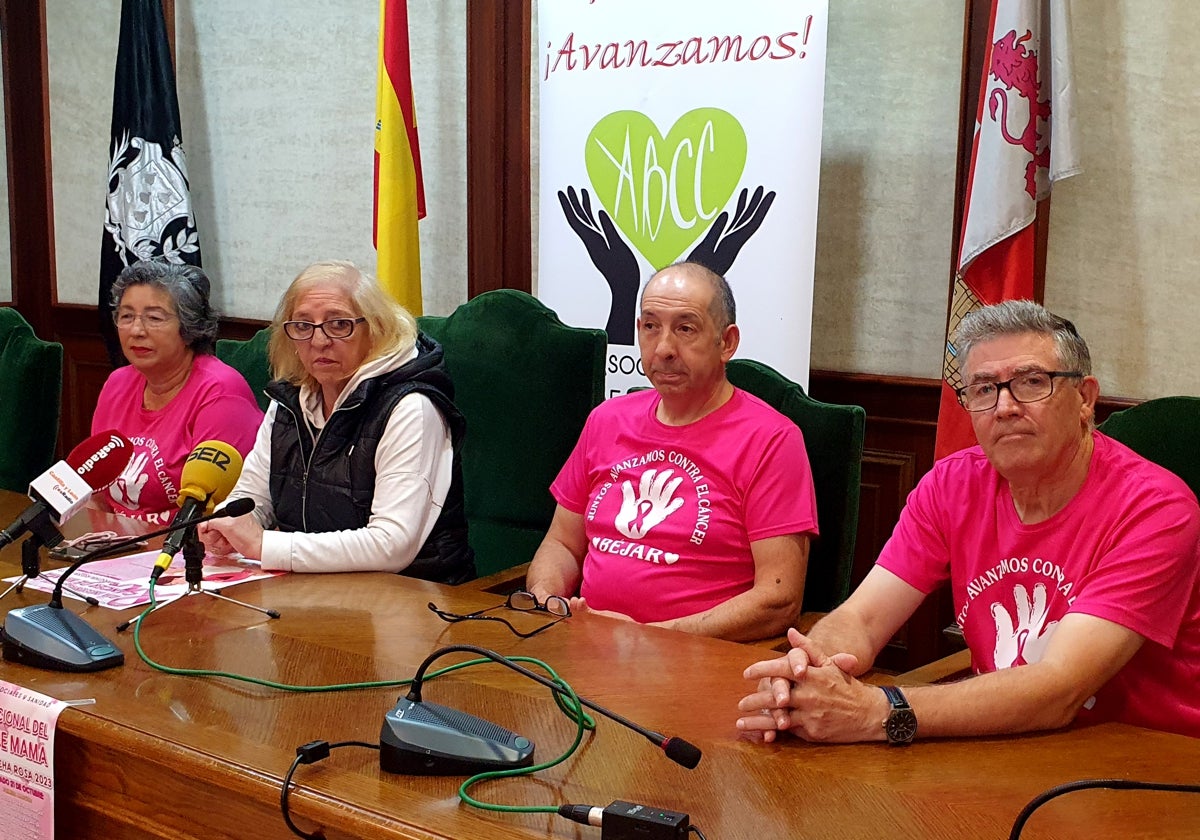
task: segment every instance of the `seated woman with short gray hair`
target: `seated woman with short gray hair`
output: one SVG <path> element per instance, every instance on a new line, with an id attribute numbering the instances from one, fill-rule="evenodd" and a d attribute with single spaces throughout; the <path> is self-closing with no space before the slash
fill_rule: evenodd
<path id="1" fill-rule="evenodd" d="M 197 266 L 141 261 L 124 268 L 112 286 L 113 316 L 122 351 L 129 364 L 114 371 L 103 386 L 92 420 L 92 434 L 114 428 L 133 443 L 133 455 L 126 469 L 105 491 L 92 496 L 95 506 L 154 524 L 166 524 L 175 516 L 184 461 L 199 442 L 219 439 L 245 455 L 252 444 L 263 414 L 243 376 L 213 356 L 218 320 L 209 302 L 210 282 L 204 271 Z"/>

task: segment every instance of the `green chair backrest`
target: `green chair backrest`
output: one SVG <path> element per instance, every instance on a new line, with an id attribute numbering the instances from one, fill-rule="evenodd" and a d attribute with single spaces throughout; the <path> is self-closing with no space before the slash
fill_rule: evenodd
<path id="1" fill-rule="evenodd" d="M 1147 459 L 1179 475 L 1200 498 L 1200 397 L 1173 396 L 1153 399 L 1113 414 L 1098 427 L 1101 432 L 1119 441 Z"/>
<path id="2" fill-rule="evenodd" d="M 60 419 L 63 367 L 63 347 L 60 343 L 43 341 L 35 336 L 30 326 L 14 308 L 0 306 L 0 488 L 25 493 L 30 481 L 49 467 L 54 458 Z"/>
<path id="3" fill-rule="evenodd" d="M 270 379 L 270 372 L 267 354 L 267 345 L 270 335 L 270 328 L 264 328 L 256 333 L 251 339 L 244 341 L 229 339 L 221 339 L 216 342 L 216 354 L 219 359 L 240 372 L 249 385 L 261 409 L 265 412 L 270 402 L 264 391 Z"/>
<path id="4" fill-rule="evenodd" d="M 475 551 L 478 574 L 483 577 L 530 560 L 548 529 L 556 505 L 548 489 L 576 443 L 588 414 L 603 398 L 606 332 L 565 326 L 554 312 L 526 293 L 505 289 L 480 294 L 445 317 L 424 316 L 418 319 L 421 330 L 444 346 L 446 367 L 455 385 L 455 401 L 467 420 L 467 434 L 462 454 L 465 502 L 470 542 Z"/>
<path id="5" fill-rule="evenodd" d="M 861 406 L 828 404 L 810 398 L 800 386 L 766 365 L 752 360 L 734 359 L 727 366 L 727 378 L 736 386 L 762 399 L 797 424 L 802 431 L 813 477 L 817 500 L 819 536 L 811 547 L 803 603 L 804 612 L 830 611 L 849 596 L 858 520 L 861 485 L 861 467 L 865 430 L 865 411 Z"/>

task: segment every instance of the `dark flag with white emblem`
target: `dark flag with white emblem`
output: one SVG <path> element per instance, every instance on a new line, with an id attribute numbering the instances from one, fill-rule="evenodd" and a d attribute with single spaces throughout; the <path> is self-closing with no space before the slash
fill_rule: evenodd
<path id="1" fill-rule="evenodd" d="M 191 209 L 174 74 L 161 0 L 123 0 L 119 43 L 115 73 L 108 182 L 99 281 L 100 328 L 113 365 L 125 364 L 111 316 L 110 293 L 113 282 L 124 267 L 144 258 L 200 265 L 199 239 Z"/>

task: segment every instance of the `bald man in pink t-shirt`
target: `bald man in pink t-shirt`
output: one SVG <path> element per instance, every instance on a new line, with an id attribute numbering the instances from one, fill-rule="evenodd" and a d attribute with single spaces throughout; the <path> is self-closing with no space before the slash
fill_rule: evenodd
<path id="1" fill-rule="evenodd" d="M 732 293 L 722 277 L 695 263 L 681 263 L 655 274 L 644 290 L 637 326 L 643 366 L 655 389 L 608 400 L 591 413 L 577 446 L 550 489 L 559 504 L 549 531 L 530 565 L 526 585 L 537 598 L 571 597 L 572 612 L 586 611 L 725 639 L 750 640 L 779 635 L 797 619 L 803 592 L 810 536 L 817 534 L 815 495 L 802 436 L 795 424 L 758 399 L 731 386 L 724 371 L 739 342 Z"/>

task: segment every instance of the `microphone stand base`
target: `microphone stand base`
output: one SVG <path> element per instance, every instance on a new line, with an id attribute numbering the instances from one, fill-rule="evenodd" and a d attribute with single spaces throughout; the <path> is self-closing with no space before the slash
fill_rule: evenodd
<path id="1" fill-rule="evenodd" d="M 124 654 L 82 618 L 66 608 L 47 605 L 37 605 L 10 610 L 0 635 L 5 660 L 45 669 L 74 672 L 93 672 L 124 664 Z"/>
<path id="2" fill-rule="evenodd" d="M 480 772 L 526 767 L 533 764 L 534 744 L 526 738 L 483 719 L 462 711 L 433 703 L 413 701 L 403 697 L 385 716 L 380 737 L 380 766 L 385 772 L 410 775 L 473 775 Z"/>
<path id="3" fill-rule="evenodd" d="M 259 612 L 272 619 L 277 619 L 281 617 L 280 611 L 251 604 L 220 594 L 215 591 L 203 588 L 202 586 L 193 584 L 189 586 L 187 595 L 198 594 L 206 595 L 241 607 Z"/>
<path id="4" fill-rule="evenodd" d="M 205 589 L 200 584 L 190 584 L 187 592 L 170 600 L 158 603 L 153 611 L 157 611 L 183 598 L 196 594 L 204 595 L 261 613 L 272 619 L 279 619 L 281 616 L 280 612 L 274 609 L 262 607 L 231 598 L 211 590 Z M 117 632 L 123 632 L 141 619 L 144 613 L 119 624 L 116 628 Z"/>

